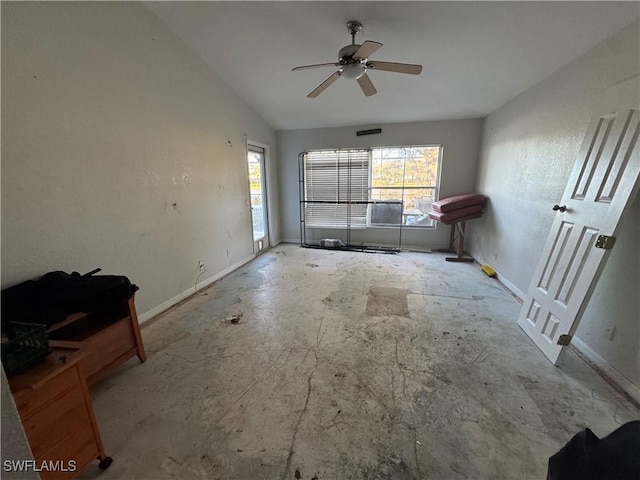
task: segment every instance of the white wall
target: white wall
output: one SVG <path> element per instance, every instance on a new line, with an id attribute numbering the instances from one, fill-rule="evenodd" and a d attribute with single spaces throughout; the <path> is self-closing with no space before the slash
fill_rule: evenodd
<path id="1" fill-rule="evenodd" d="M 640 388 L 640 230 L 639 224 L 640 214 L 640 196 L 637 197 L 633 205 L 622 219 L 621 230 L 587 310 L 584 315 L 575 335 L 635 387 L 634 395 L 639 398 Z"/>
<path id="2" fill-rule="evenodd" d="M 134 2 L 2 2 L 2 287 L 58 269 L 85 272 L 100 266 L 105 273 L 124 274 L 141 287 L 136 303 L 141 316 L 194 287 L 198 260 L 204 261 L 208 271 L 200 280 L 217 274 L 253 256 L 245 145 L 245 137 L 270 145 L 275 156 L 275 133 L 149 10 Z M 274 189 L 277 177 L 274 164 L 271 179 Z M 279 223 L 276 203 L 272 218 Z"/>
<path id="3" fill-rule="evenodd" d="M 358 147 L 439 144 L 443 145 L 440 198 L 472 192 L 474 187 L 483 120 L 478 119 L 425 122 L 314 129 L 277 131 L 277 138 L 279 157 L 279 176 L 282 239 L 297 243 L 300 239 L 300 227 L 298 181 L 298 154 L 304 150 Z M 448 246 L 449 226 L 438 225 L 436 229 L 403 229 L 402 238 L 402 247 L 421 249 L 444 247 Z M 368 229 L 366 241 L 373 243 L 397 243 L 398 236 L 397 229 Z M 369 136 L 356 136 L 356 131 L 380 127 L 383 133 Z"/>
<path id="4" fill-rule="evenodd" d="M 620 82 L 640 73 L 639 22 L 635 22 L 486 117 L 477 185 L 476 189 L 490 197 L 489 209 L 484 217 L 472 223 L 471 252 L 477 258 L 492 265 L 507 284 L 522 295 L 527 289 L 555 214 L 550 207 L 560 200 L 591 116 L 592 108 L 600 93 Z M 596 290 L 577 335 L 625 377 L 640 387 L 640 343 L 638 297 L 640 290 L 640 266 L 638 260 L 638 199 L 632 212 L 623 219 L 620 242 L 613 251 L 603 277 Z"/>

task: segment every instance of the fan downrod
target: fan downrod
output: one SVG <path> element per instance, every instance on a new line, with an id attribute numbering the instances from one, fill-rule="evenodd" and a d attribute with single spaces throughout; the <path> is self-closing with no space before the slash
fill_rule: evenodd
<path id="1" fill-rule="evenodd" d="M 363 28 L 362 24 L 360 22 L 353 20 L 349 21 L 348 21 L 346 25 L 348 30 L 352 37 L 352 45 L 355 44 L 355 38 L 356 34 L 362 32 Z"/>

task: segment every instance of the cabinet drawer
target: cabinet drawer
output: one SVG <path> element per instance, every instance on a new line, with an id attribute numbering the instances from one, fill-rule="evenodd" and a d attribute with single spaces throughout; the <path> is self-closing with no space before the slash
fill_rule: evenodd
<path id="1" fill-rule="evenodd" d="M 86 347 L 87 355 L 82 359 L 81 364 L 85 376 L 89 378 L 118 358 L 136 347 L 135 338 L 130 318 L 127 318 L 116 322 L 90 337 L 84 343 Z"/>
<path id="2" fill-rule="evenodd" d="M 82 389 L 78 387 L 65 393 L 53 403 L 29 417 L 23 424 L 35 458 L 41 458 L 43 454 L 53 448 L 57 444 L 65 441 L 70 435 L 87 425 L 91 426 L 91 421 Z"/>
<path id="3" fill-rule="evenodd" d="M 41 480 L 64 480 L 76 478 L 85 467 L 98 458 L 99 450 L 90 425 L 87 425 L 69 437 L 63 442 L 58 444 L 53 448 L 43 454 L 42 458 L 36 458 L 36 462 L 39 463 L 45 460 L 60 461 L 64 465 L 68 467 L 72 459 L 75 462 L 76 468 L 74 472 L 66 471 L 40 471 Z"/>
<path id="4" fill-rule="evenodd" d="M 55 381 L 48 381 L 34 390 L 26 391 L 20 395 L 15 400 L 18 411 L 23 422 L 25 422 L 32 415 L 37 412 L 63 394 L 67 391 L 79 386 L 80 382 L 79 374 L 76 366 L 65 370 L 55 377 Z"/>

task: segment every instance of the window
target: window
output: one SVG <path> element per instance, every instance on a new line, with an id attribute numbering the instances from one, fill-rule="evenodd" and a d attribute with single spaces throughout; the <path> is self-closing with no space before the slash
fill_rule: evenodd
<path id="1" fill-rule="evenodd" d="M 441 146 L 423 146 L 383 147 L 369 149 L 318 150 L 306 152 L 303 159 L 304 179 L 304 216 L 306 226 L 312 228 L 358 228 L 405 225 L 415 227 L 433 227 L 434 223 L 427 215 L 431 208 L 431 203 L 437 199 L 441 151 Z"/>
<path id="2" fill-rule="evenodd" d="M 431 209 L 431 204 L 436 200 L 438 184 L 441 146 L 428 146 L 386 147 L 371 149 L 371 200 L 398 201 L 402 202 L 401 220 L 403 225 L 420 226 L 433 226 L 435 222 L 426 215 Z M 389 217 L 375 215 L 376 204 L 373 204 L 371 213 L 370 224 L 375 225 L 397 225 L 400 218 L 389 221 Z M 387 210 L 394 205 L 384 205 Z"/>

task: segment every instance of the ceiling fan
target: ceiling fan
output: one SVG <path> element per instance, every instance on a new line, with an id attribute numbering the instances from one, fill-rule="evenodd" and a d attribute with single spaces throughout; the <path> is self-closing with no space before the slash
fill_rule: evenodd
<path id="1" fill-rule="evenodd" d="M 333 83 L 341 76 L 351 79 L 355 79 L 366 96 L 375 95 L 377 91 L 367 74 L 368 70 L 376 70 L 417 75 L 421 73 L 423 66 L 411 64 L 375 61 L 369 61 L 368 57 L 382 47 L 382 43 L 367 40 L 361 45 L 355 43 L 355 35 L 363 30 L 363 25 L 357 21 L 348 21 L 347 28 L 352 37 L 352 44 L 340 49 L 338 62 L 309 65 L 296 67 L 291 70 L 296 71 L 331 66 L 340 68 L 310 93 L 307 98 L 315 98 Z"/>

